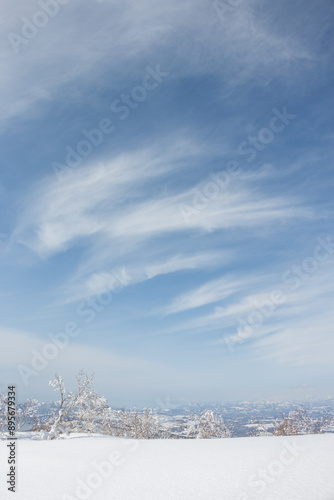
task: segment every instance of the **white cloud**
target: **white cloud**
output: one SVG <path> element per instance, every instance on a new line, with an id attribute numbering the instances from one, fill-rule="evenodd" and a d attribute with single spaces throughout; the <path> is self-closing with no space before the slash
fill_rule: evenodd
<path id="1" fill-rule="evenodd" d="M 35 202 L 31 204 L 31 196 L 27 199 L 21 219 L 13 236 L 13 240 L 24 244 L 43 256 L 66 250 L 71 243 L 79 238 L 91 236 L 100 233 L 108 234 L 113 232 L 111 225 L 115 216 L 125 202 L 137 203 L 142 196 L 143 185 L 150 189 L 149 183 L 175 169 L 174 156 L 186 151 L 189 146 L 182 140 L 162 156 L 158 155 L 154 148 L 121 155 L 107 162 L 91 165 L 72 172 L 61 183 L 54 177 L 48 178 L 37 187 L 34 194 Z"/>
<path id="2" fill-rule="evenodd" d="M 137 263 L 132 265 L 128 268 L 117 268 L 110 272 L 96 272 L 85 278 L 81 274 L 65 286 L 67 299 L 66 302 L 71 302 L 112 291 L 119 287 L 137 284 L 151 279 L 155 277 L 180 271 L 210 268 L 227 260 L 228 257 L 223 253 L 207 252 L 193 254 L 179 255 L 167 257 L 163 260 L 149 263 L 149 259 L 145 259 L 139 258 Z"/>
<path id="3" fill-rule="evenodd" d="M 326 367 L 332 366 L 333 360 L 334 338 L 331 332 L 334 322 L 334 313 L 332 305 L 332 300 L 334 291 L 333 280 L 333 261 L 321 263 L 320 269 L 303 282 L 297 291 L 287 291 L 287 303 L 275 313 L 275 332 L 270 335 L 265 335 L 260 331 L 255 334 L 259 338 L 255 344 L 256 353 L 259 358 L 272 360 L 280 364 L 288 364 L 296 366 L 309 365 L 316 365 Z"/>
<path id="4" fill-rule="evenodd" d="M 251 188 L 245 179 L 241 187 L 229 186 L 228 190 L 216 186 L 218 191 L 214 199 L 205 198 L 203 209 L 197 209 L 196 200 L 196 192 L 205 192 L 206 181 L 182 192 L 166 193 L 157 197 L 151 182 L 172 172 L 191 161 L 192 156 L 188 156 L 190 148 L 190 142 L 181 141 L 181 145 L 176 145 L 167 153 L 159 153 L 158 146 L 119 156 L 105 163 L 96 164 L 76 170 L 61 183 L 55 178 L 45 181 L 30 195 L 13 236 L 13 241 L 22 243 L 41 255 L 46 256 L 63 251 L 81 239 L 99 235 L 119 246 L 129 242 L 136 244 L 147 241 L 156 236 L 187 233 L 195 230 L 205 232 L 235 228 L 257 228 L 262 231 L 271 229 L 273 224 L 285 223 L 292 218 L 310 218 L 311 211 L 303 207 L 300 200 L 281 197 L 271 198 L 257 189 Z M 190 217 L 184 216 L 184 208 L 191 211 Z M 194 146 L 193 154 L 199 149 Z"/>
<path id="5" fill-rule="evenodd" d="M 92 164 L 74 171 L 60 183 L 55 177 L 45 180 L 37 186 L 23 205 L 20 219 L 11 239 L 12 243 L 23 244 L 44 258 L 63 252 L 72 246 L 84 245 L 88 252 L 78 264 L 78 269 L 62 289 L 60 303 L 74 301 L 113 289 L 110 284 L 117 269 L 123 269 L 132 284 L 148 280 L 155 276 L 183 270 L 208 268 L 231 258 L 224 248 L 218 253 L 215 249 L 208 253 L 204 244 L 198 252 L 190 252 L 187 243 L 191 234 L 202 235 L 234 229 L 252 229 L 253 234 L 266 235 L 276 230 L 278 226 L 296 218 L 310 218 L 310 212 L 298 199 L 270 198 L 257 187 L 253 187 L 251 178 L 242 178 L 242 185 L 230 185 L 228 189 L 219 188 L 216 198 L 206 201 L 202 209 L 195 209 L 194 193 L 203 193 L 208 179 L 193 188 L 166 190 L 158 197 L 156 193 L 157 181 L 165 180 L 181 167 L 185 169 L 192 164 L 193 155 L 197 155 L 197 160 L 205 157 L 201 145 L 193 146 L 190 141 L 181 137 L 167 152 L 161 144 L 118 156 L 104 163 Z M 241 281 L 226 285 L 218 280 L 177 300 L 164 312 L 168 314 L 193 308 L 216 301 L 233 293 Z M 186 205 L 194 212 L 189 219 L 184 217 L 182 211 Z M 206 318 L 210 322 L 223 314 L 218 309 L 213 317 Z M 163 237 L 166 242 L 162 248 L 158 241 Z"/>
<path id="6" fill-rule="evenodd" d="M 164 308 L 164 314 L 168 315 L 196 308 L 223 300 L 241 289 L 244 285 L 244 281 L 240 279 L 234 279 L 227 275 L 211 281 L 174 299 L 172 303 Z"/>
<path id="7" fill-rule="evenodd" d="M 211 345 L 224 345 L 231 341 L 235 352 L 240 344 L 248 348 L 249 354 L 260 360 L 268 360 L 279 364 L 297 366 L 315 365 L 330 368 L 333 360 L 334 338 L 331 331 L 334 320 L 332 301 L 334 289 L 333 282 L 333 262 L 329 259 L 325 262 L 321 262 L 318 269 L 303 280 L 297 290 L 282 281 L 282 274 L 261 275 L 260 278 L 244 276 L 244 286 L 238 287 L 238 293 L 229 297 L 222 298 L 222 305 L 215 306 L 213 311 L 178 324 L 163 333 L 188 332 L 195 332 L 204 334 L 221 332 L 220 340 L 210 341 Z M 185 296 L 184 307 L 194 306 L 207 302 L 205 292 L 209 292 L 209 301 L 219 298 L 219 281 L 216 296 L 214 283 L 209 283 Z M 280 291 L 280 302 L 274 307 L 271 298 L 274 291 Z M 183 309 L 182 296 L 173 302 L 175 312 Z M 256 313 L 258 321 L 260 311 L 261 323 L 253 324 L 250 315 Z M 236 279 L 230 279 L 230 286 L 238 283 Z M 266 303 L 266 313 L 262 312 Z M 228 290 L 228 282 L 226 278 L 226 287 Z M 271 300 L 271 307 L 267 305 Z"/>

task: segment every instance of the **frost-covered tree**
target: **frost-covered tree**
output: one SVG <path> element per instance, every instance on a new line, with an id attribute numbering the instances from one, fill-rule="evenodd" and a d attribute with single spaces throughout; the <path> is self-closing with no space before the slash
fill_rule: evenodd
<path id="1" fill-rule="evenodd" d="M 17 432 L 21 430 L 25 427 L 29 429 L 33 429 L 37 424 L 38 420 L 38 412 L 40 407 L 40 403 L 35 399 L 30 399 L 25 402 L 16 404 L 15 413 L 16 418 L 15 423 L 15 429 Z M 8 423 L 7 419 L 8 415 L 8 407 L 7 403 L 8 399 L 7 394 L 0 394 L 0 433 L 3 434 L 8 431 Z"/>
<path id="2" fill-rule="evenodd" d="M 309 414 L 305 407 L 301 407 L 297 409 L 290 411 L 286 417 L 282 417 L 282 419 L 276 423 L 273 434 L 277 436 L 283 436 L 305 434 L 317 434 L 325 432 L 334 424 L 334 417 L 325 415 L 320 419 L 313 419 Z"/>
<path id="3" fill-rule="evenodd" d="M 34 399 L 30 399 L 25 402 L 17 405 L 16 414 L 16 430 L 19 431 L 24 427 L 29 427 L 29 429 L 33 429 L 38 425 L 39 421 L 39 417 L 38 415 L 41 404 L 38 400 Z"/>
<path id="4" fill-rule="evenodd" d="M 272 435 L 272 432 L 269 432 L 269 428 L 273 426 L 273 424 L 268 425 L 265 420 L 257 420 L 251 422 L 253 426 L 252 430 L 251 431 L 248 435 L 251 437 L 267 436 Z"/>
<path id="5" fill-rule="evenodd" d="M 74 392 L 67 392 L 63 379 L 60 375 L 56 375 L 55 379 L 49 383 L 54 390 L 59 392 L 58 409 L 54 411 L 52 415 L 45 418 L 37 430 L 47 431 L 49 439 L 54 439 L 58 437 L 62 434 L 67 434 L 73 432 L 103 432 L 104 425 L 109 409 L 106 399 L 100 396 L 93 387 L 94 376 L 89 376 L 82 371 L 77 376 L 77 390 Z"/>
<path id="6" fill-rule="evenodd" d="M 160 437 L 160 430 L 158 418 L 154 413 L 152 409 L 145 409 L 141 411 L 137 409 L 131 410 L 126 410 L 124 409 L 119 411 L 111 411 L 109 414 L 109 418 L 104 427 L 105 431 L 109 434 L 119 437 L 124 437 L 140 439 L 151 439 Z"/>
<path id="7" fill-rule="evenodd" d="M 208 410 L 203 412 L 199 415 L 196 414 L 192 415 L 186 427 L 187 429 L 187 438 L 203 439 L 222 438 L 227 438 L 231 436 L 231 432 L 230 431 L 224 422 L 221 416 L 211 410 Z"/>

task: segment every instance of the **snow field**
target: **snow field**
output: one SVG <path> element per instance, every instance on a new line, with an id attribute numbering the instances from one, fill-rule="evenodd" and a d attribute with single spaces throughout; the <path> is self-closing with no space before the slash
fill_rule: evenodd
<path id="1" fill-rule="evenodd" d="M 47 441 L 21 439 L 17 441 L 18 459 L 18 488 L 16 494 L 6 491 L 6 475 L 8 471 L 6 441 L 0 441 L 0 499 L 22 500 L 263 500 L 334 500 L 334 434 L 304 436 L 240 438 L 209 440 L 132 440 L 108 437 L 91 437 L 79 436 L 70 439 Z"/>

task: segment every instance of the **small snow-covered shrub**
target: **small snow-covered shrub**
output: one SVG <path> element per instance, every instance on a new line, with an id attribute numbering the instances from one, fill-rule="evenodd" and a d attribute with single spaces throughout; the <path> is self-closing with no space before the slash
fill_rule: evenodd
<path id="1" fill-rule="evenodd" d="M 37 425 L 38 421 L 38 412 L 40 407 L 40 403 L 34 399 L 30 399 L 23 403 L 17 403 L 15 411 L 16 415 L 15 425 L 15 429 L 17 432 L 23 429 L 24 427 L 28 430 L 33 429 Z M 0 394 L 0 434 L 4 434 L 8 429 L 8 423 L 7 419 L 8 415 L 7 394 Z"/>
<path id="2" fill-rule="evenodd" d="M 133 410 L 124 410 L 117 411 L 110 411 L 109 418 L 105 423 L 104 428 L 105 432 L 111 435 L 119 437 L 126 437 L 140 439 L 152 439 L 160 437 L 162 430 L 159 425 L 158 417 L 154 415 L 152 409 L 145 409 L 141 411 L 137 409 Z"/>
<path id="3" fill-rule="evenodd" d="M 207 410 L 198 415 L 197 414 L 193 415 L 187 425 L 187 438 L 205 439 L 220 438 L 227 438 L 231 436 L 231 432 L 230 431 L 224 422 L 221 416 L 211 410 Z"/>
<path id="4" fill-rule="evenodd" d="M 4 435 L 2 434 L 6 431 L 7 413 L 7 395 L 3 394 L 0 394 L 0 435 Z"/>
<path id="5" fill-rule="evenodd" d="M 334 424 L 334 417 L 330 416 L 324 416 L 320 419 L 313 419 L 308 413 L 307 409 L 303 407 L 290 411 L 288 415 L 284 417 L 278 422 L 276 424 L 273 434 L 277 436 L 302 435 L 303 434 L 317 434 L 325 432 L 330 427 Z"/>

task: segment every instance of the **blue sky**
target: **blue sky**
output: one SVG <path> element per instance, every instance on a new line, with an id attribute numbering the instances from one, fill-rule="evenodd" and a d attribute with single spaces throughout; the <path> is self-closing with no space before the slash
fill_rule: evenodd
<path id="1" fill-rule="evenodd" d="M 53 398 L 47 383 L 56 371 L 70 382 L 81 368 L 96 375 L 96 387 L 113 403 L 151 402 L 169 400 L 225 400 L 323 397 L 333 395 L 333 265 L 334 261 L 333 192 L 333 13 L 333 2 L 243 1 L 238 2 L 184 1 L 155 2 L 151 0 L 41 2 L 4 0 L 1 31 L 0 122 L 1 159 L 0 288 L 1 384 L 16 382 L 22 397 Z"/>

